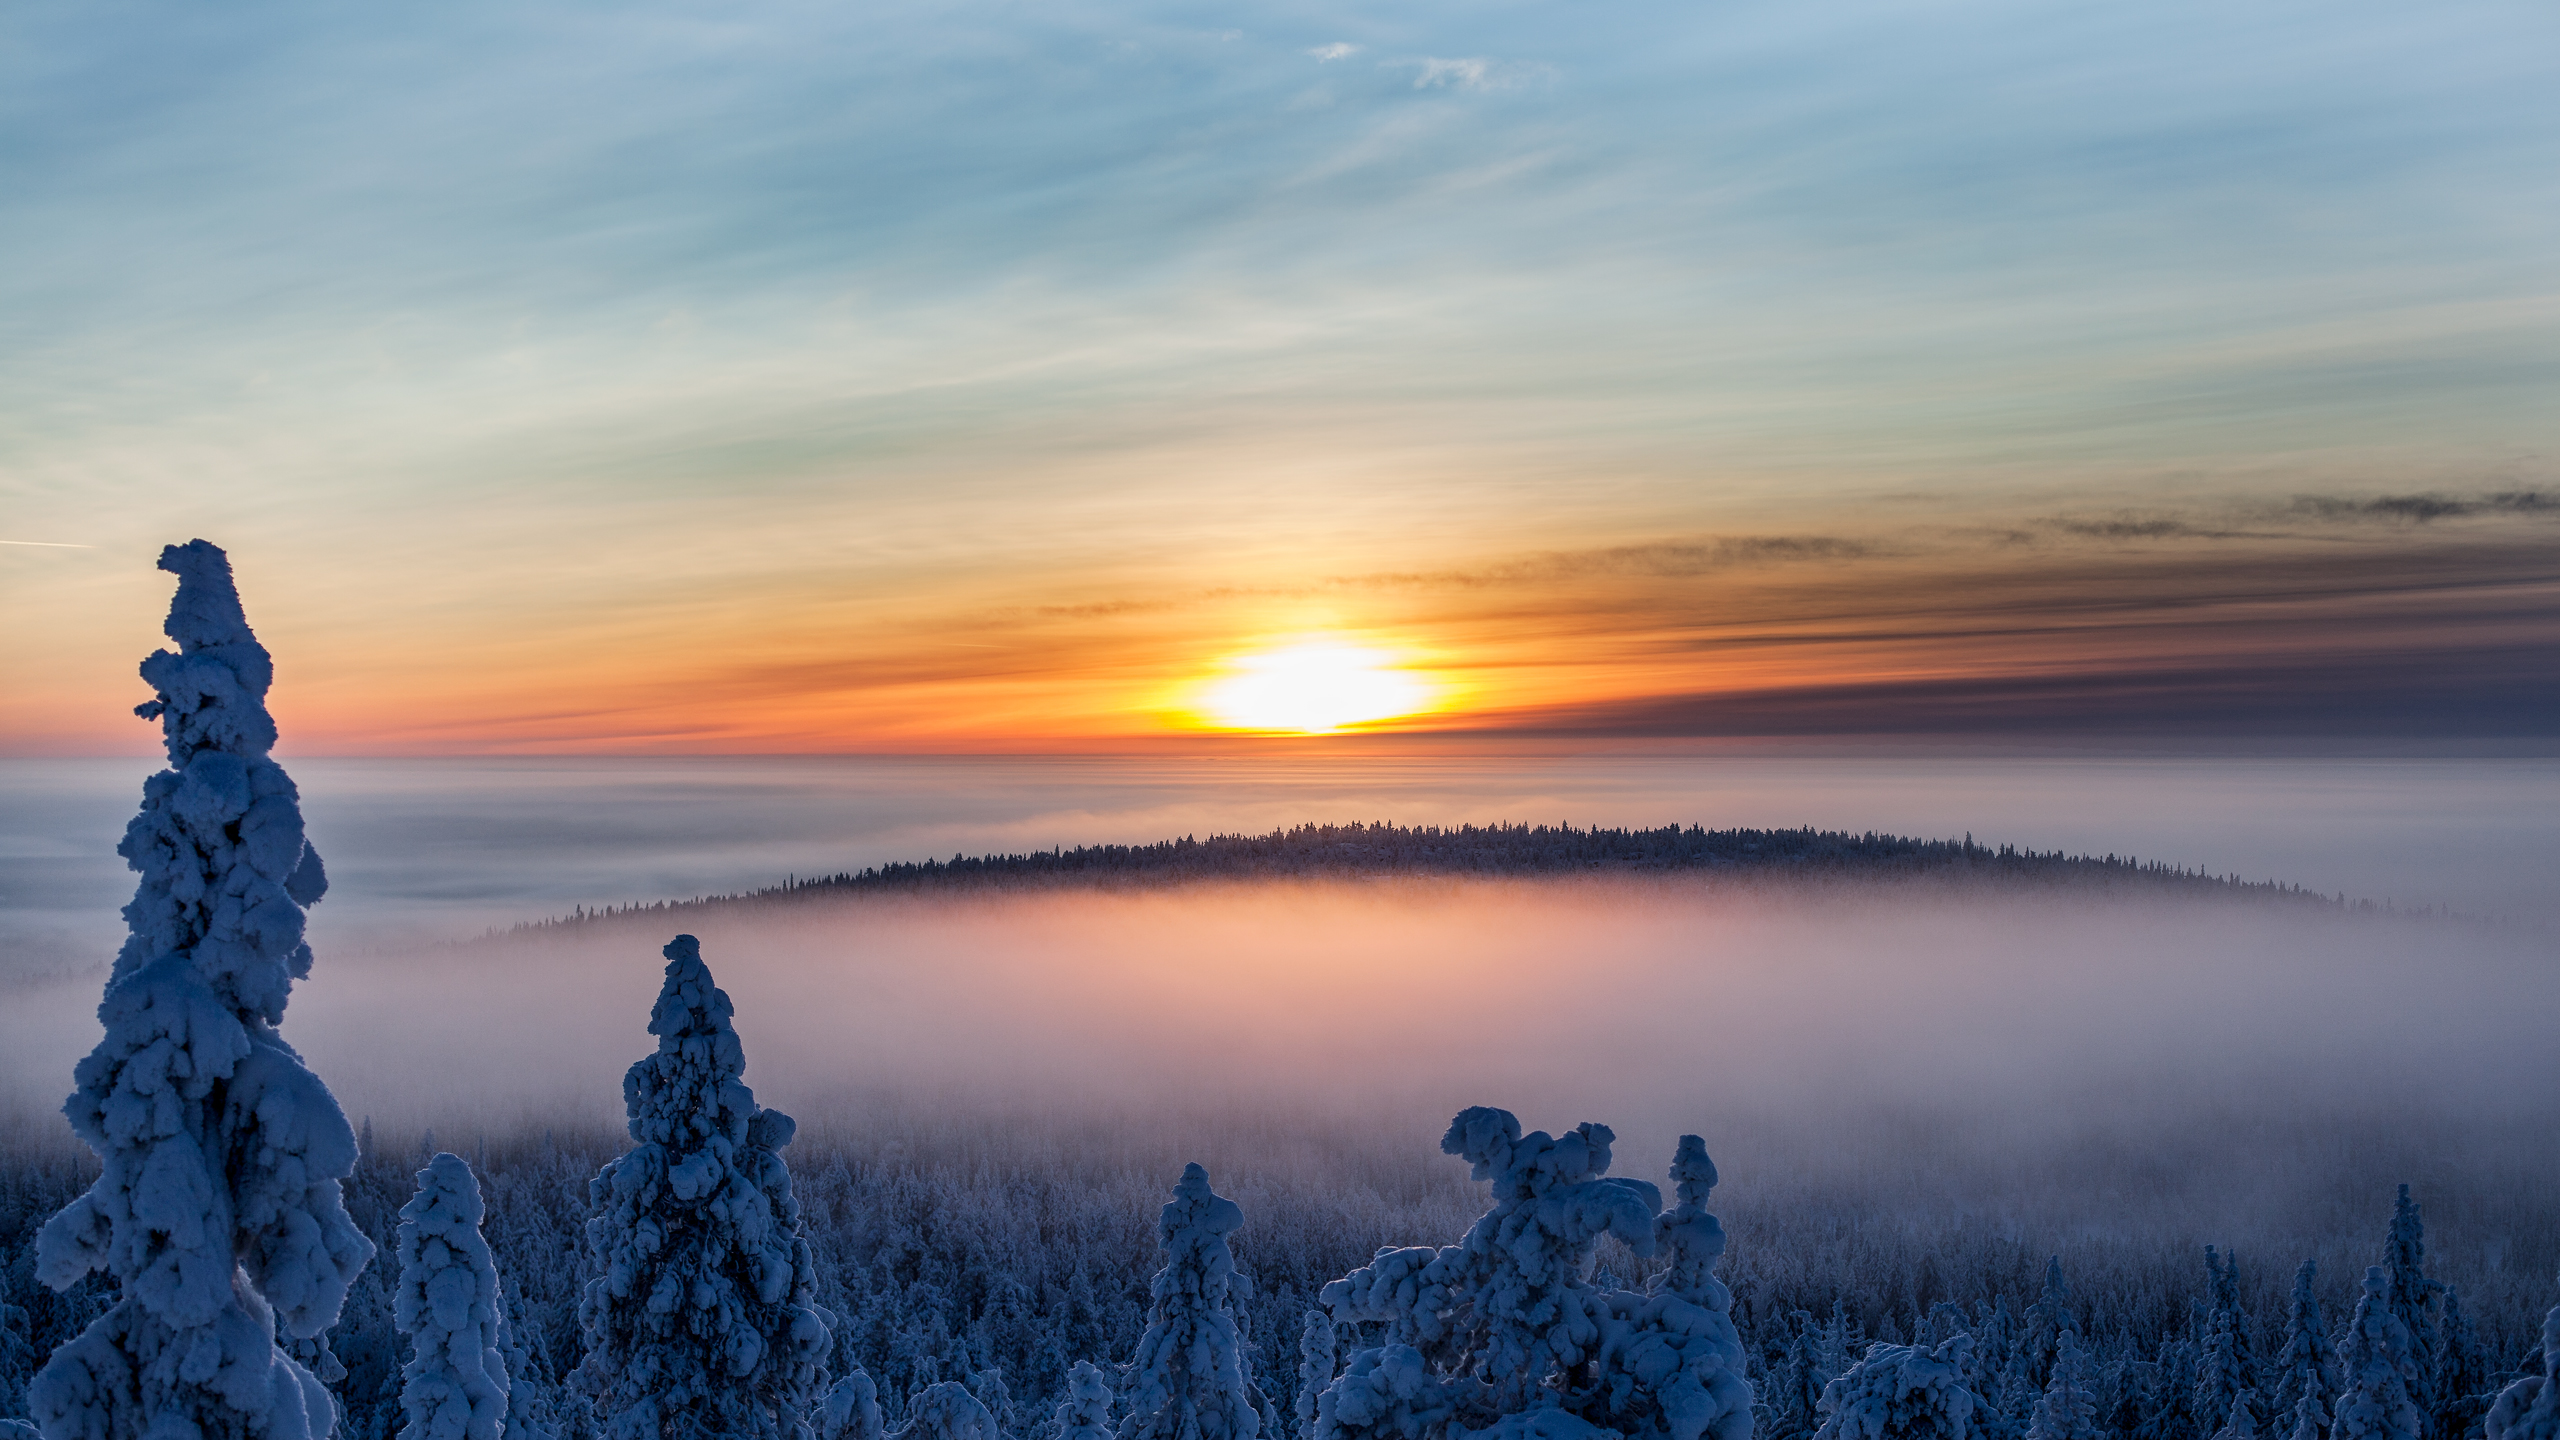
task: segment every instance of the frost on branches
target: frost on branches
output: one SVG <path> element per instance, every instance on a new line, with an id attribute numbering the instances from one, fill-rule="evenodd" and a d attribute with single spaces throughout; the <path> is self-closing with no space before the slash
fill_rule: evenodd
<path id="1" fill-rule="evenodd" d="M 807 1417 L 824 1381 L 829 1325 L 814 1301 L 815 1270 L 780 1150 L 792 1140 L 795 1123 L 781 1112 L 759 1108 L 742 1078 L 745 1063 L 729 997 L 715 986 L 693 936 L 680 935 L 662 951 L 669 963 L 648 1030 L 659 1038 L 657 1052 L 629 1067 L 624 1085 L 632 1150 L 603 1167 L 591 1183 L 587 1243 L 597 1276 L 585 1286 L 579 1313 L 588 1349 L 579 1374 L 615 1440 L 808 1437 Z"/>
<path id="2" fill-rule="evenodd" d="M 1242 1225 L 1242 1212 L 1234 1202 L 1213 1194 L 1206 1171 L 1196 1163 L 1188 1165 L 1158 1219 L 1165 1263 L 1152 1282 L 1149 1320 L 1130 1367 L 1120 1440 L 1256 1440 L 1261 1427 L 1262 1398 L 1252 1382 L 1229 1298 L 1250 1295 L 1250 1279 L 1238 1273 L 1226 1237 Z"/>
<path id="3" fill-rule="evenodd" d="M 439 1152 L 417 1176 L 418 1192 L 402 1209 L 395 1243 L 401 1271 L 394 1301 L 394 1323 L 410 1340 L 413 1354 L 403 1370 L 402 1407 L 406 1417 L 398 1440 L 499 1440 L 509 1411 L 509 1379 L 502 1343 L 502 1314 L 498 1277 L 480 1227 L 485 1212 L 476 1178 L 460 1156 Z"/>
<path id="4" fill-rule="evenodd" d="M 1826 1388 L 1821 1404 L 1822 1422 L 1816 1440 L 1971 1440 L 1978 1434 L 1975 1421 L 1976 1398 L 1963 1380 L 1972 1336 L 1958 1335 L 1932 1349 L 1879 1343 L 1870 1346 L 1865 1356 Z"/>
<path id="5" fill-rule="evenodd" d="M 1496 1433 L 1512 1440 L 1569 1440 L 1602 1432 L 1670 1440 L 1747 1440 L 1751 1425 L 1751 1394 L 1726 1288 L 1711 1272 L 1725 1244 L 1721 1227 L 1703 1207 L 1716 1175 L 1697 1137 L 1683 1137 L 1672 1171 L 1678 1204 L 1661 1214 L 1660 1191 L 1650 1183 L 1606 1176 L 1614 1134 L 1605 1126 L 1584 1124 L 1560 1137 L 1522 1133 L 1515 1116 L 1480 1106 L 1455 1117 L 1441 1148 L 1468 1161 L 1475 1178 L 1493 1181 L 1493 1206 L 1456 1245 L 1383 1250 L 1371 1264 L 1325 1287 L 1320 1298 L 1338 1322 L 1383 1325 L 1383 1344 L 1355 1352 L 1319 1400 L 1311 1440 L 1451 1440 Z M 1593 1248 L 1603 1235 L 1615 1235 L 1640 1256 L 1667 1250 L 1669 1263 L 1649 1293 L 1597 1289 L 1590 1281 Z"/>
<path id="6" fill-rule="evenodd" d="M 118 852 L 142 875 L 99 1012 L 106 1034 L 79 1066 L 65 1115 L 103 1164 L 97 1182 L 44 1226 L 36 1245 L 39 1278 L 59 1290 L 100 1269 L 121 1283 L 119 1302 L 52 1357 L 30 1386 L 29 1405 L 48 1439 L 309 1440 L 332 1432 L 335 1412 L 320 1380 L 278 1348 L 278 1335 L 299 1341 L 324 1334 L 374 1249 L 346 1216 L 339 1186 L 357 1160 L 356 1139 L 335 1099 L 277 1034 L 292 983 L 310 971 L 304 912 L 326 889 L 321 862 L 306 842 L 294 784 L 268 756 L 277 732 L 264 706 L 273 664 L 247 625 L 224 552 L 200 540 L 165 549 L 158 564 L 180 578 L 165 629 L 179 649 L 155 652 L 140 668 L 158 696 L 136 712 L 161 721 L 170 768 L 151 777 Z"/>
<path id="7" fill-rule="evenodd" d="M 882 1440 L 884 1428 L 874 1383 L 866 1372 L 856 1366 L 821 1401 L 819 1440 Z"/>

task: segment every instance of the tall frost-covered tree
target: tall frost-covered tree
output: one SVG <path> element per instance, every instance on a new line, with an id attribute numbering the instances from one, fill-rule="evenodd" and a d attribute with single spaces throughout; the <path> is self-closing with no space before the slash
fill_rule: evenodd
<path id="1" fill-rule="evenodd" d="M 2363 1283 L 2363 1292 L 2340 1348 L 2345 1387 L 2337 1403 L 2331 1432 L 2334 1440 L 2418 1440 L 2425 1430 L 2425 1414 L 2416 1399 L 2419 1371 L 2407 1328 L 2391 1304 L 2389 1280 L 2384 1266 L 2370 1267 Z"/>
<path id="2" fill-rule="evenodd" d="M 1152 1282 L 1150 1314 L 1126 1380 L 1126 1412 L 1118 1433 L 1122 1440 L 1255 1440 L 1261 1430 L 1262 1399 L 1253 1385 L 1229 1299 L 1250 1294 L 1250 1281 L 1237 1271 L 1227 1237 L 1242 1225 L 1242 1212 L 1234 1202 L 1214 1194 L 1204 1167 L 1188 1164 L 1158 1222 L 1165 1263 Z"/>
<path id="3" fill-rule="evenodd" d="M 2475 1328 L 2463 1313 L 2458 1287 L 2446 1286 L 2436 1368 L 2432 1377 L 2437 1408 L 2436 1415 L 2438 1433 L 2453 1440 L 2472 1434 L 2492 1400 L 2492 1363 L 2481 1345 Z"/>
<path id="4" fill-rule="evenodd" d="M 2436 1302 L 2444 1287 L 2426 1275 L 2422 1215 L 2406 1184 L 2398 1186 L 2393 1215 L 2387 1232 L 2382 1268 L 2387 1276 L 2387 1304 L 2406 1331 L 2416 1373 L 2410 1384 L 2410 1394 L 2421 1410 L 2431 1415 L 2435 1407 L 2434 1380 L 2438 1349 Z"/>
<path id="5" fill-rule="evenodd" d="M 2232 1406 L 2253 1393 L 2257 1380 L 2249 1327 L 2240 1296 L 2236 1256 L 2218 1255 L 2215 1246 L 2204 1247 L 2209 1271 L 2208 1306 L 2198 1368 L 2196 1413 L 2205 1424 L 2221 1427 L 2229 1417 Z"/>
<path id="6" fill-rule="evenodd" d="M 811 1402 L 823 1387 L 830 1328 L 815 1302 L 815 1268 L 781 1152 L 795 1134 L 790 1116 L 758 1106 L 742 1079 L 745 1063 L 729 997 L 714 984 L 694 936 L 681 935 L 664 948 L 665 980 L 648 1028 L 658 1039 L 657 1051 L 628 1068 L 624 1086 L 632 1150 L 604 1166 L 590 1184 L 589 1253 L 597 1273 L 584 1289 L 579 1312 L 588 1350 L 579 1372 L 614 1440 L 806 1439 Z"/>
<path id="7" fill-rule="evenodd" d="M 2560 1440 L 2560 1306 L 2547 1313 L 2541 1334 L 2540 1372 L 2525 1375 L 2503 1389 L 2488 1411 L 2485 1421 L 2486 1440 Z"/>
<path id="8" fill-rule="evenodd" d="M 1661 1214 L 1661 1191 L 1650 1183 L 1607 1176 L 1613 1132 L 1587 1123 L 1560 1136 L 1523 1132 L 1510 1112 L 1479 1106 L 1456 1116 L 1441 1145 L 1492 1184 L 1493 1207 L 1455 1245 L 1382 1250 L 1368 1265 L 1323 1287 L 1320 1298 L 1338 1322 L 1383 1325 L 1382 1344 L 1354 1353 L 1320 1400 L 1315 1440 L 1499 1434 L 1557 1440 L 1607 1429 L 1627 1438 L 1742 1440 L 1750 1434 L 1752 1397 L 1726 1288 L 1711 1273 L 1725 1237 L 1702 1203 L 1716 1178 L 1701 1143 L 1684 1136 L 1672 1173 L 1680 1203 Z M 1641 1256 L 1669 1247 L 1672 1261 L 1650 1293 L 1604 1290 L 1590 1283 L 1594 1245 L 1612 1234 Z"/>
<path id="9" fill-rule="evenodd" d="M 1002 1440 L 994 1418 L 983 1403 L 958 1381 L 942 1381 L 931 1385 L 914 1397 L 908 1408 L 908 1422 L 892 1440 Z"/>
<path id="10" fill-rule="evenodd" d="M 310 972 L 304 913 L 326 890 L 323 868 L 305 838 L 295 785 L 269 757 L 277 732 L 264 704 L 273 664 L 247 624 L 224 552 L 202 540 L 165 549 L 158 564 L 180 578 L 165 629 L 179 648 L 155 652 L 140 668 L 157 697 L 136 712 L 161 722 L 170 768 L 151 776 L 118 851 L 143 878 L 124 913 L 130 932 L 111 970 L 99 1012 L 105 1037 L 78 1066 L 65 1115 L 102 1163 L 98 1181 L 44 1226 L 37 1243 L 38 1276 L 57 1290 L 104 1269 L 122 1286 L 117 1303 L 55 1354 L 30 1386 L 29 1405 L 48 1440 L 308 1440 L 334 1430 L 334 1408 L 321 1382 L 277 1345 L 325 1333 L 374 1248 L 346 1216 L 339 1186 L 358 1158 L 354 1134 L 334 1097 L 277 1033 L 293 983 Z"/>
<path id="11" fill-rule="evenodd" d="M 1980 1431 L 1975 1418 L 1976 1398 L 1964 1380 L 1965 1361 L 1972 1337 L 1960 1335 L 1931 1350 L 1879 1343 L 1826 1389 L 1821 1406 L 1823 1419 L 1815 1440 L 1974 1440 Z"/>
<path id="12" fill-rule="evenodd" d="M 2312 1399 L 2321 1425 L 2325 1427 L 2340 1384 L 2336 1355 L 2332 1347 L 2315 1286 L 2317 1262 L 2307 1257 L 2298 1269 L 2291 1295 L 2285 1340 L 2272 1365 L 2274 1380 L 2272 1415 L 2279 1424 L 2291 1424 L 2307 1395 Z"/>
<path id="13" fill-rule="evenodd" d="M 2057 1256 L 2049 1256 L 2040 1297 L 2026 1310 L 2024 1330 L 2018 1344 L 2027 1357 L 2029 1377 L 2040 1386 L 2048 1381 L 2057 1355 L 2061 1336 L 2078 1328 L 2070 1305 L 2072 1293 Z"/>
<path id="14" fill-rule="evenodd" d="M 508 1409 L 509 1379 L 501 1343 L 501 1297 L 493 1260 L 480 1229 L 485 1212 L 476 1178 L 460 1156 L 440 1152 L 417 1174 L 418 1192 L 402 1209 L 395 1244 L 401 1270 L 394 1305 L 395 1325 L 411 1341 L 412 1357 L 404 1368 L 401 1404 L 406 1417 L 398 1440 L 500 1440 Z"/>

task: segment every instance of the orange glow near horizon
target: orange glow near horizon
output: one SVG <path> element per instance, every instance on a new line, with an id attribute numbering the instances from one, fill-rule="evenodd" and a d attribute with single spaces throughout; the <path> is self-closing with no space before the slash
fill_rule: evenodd
<path id="1" fill-rule="evenodd" d="M 1324 734 L 1435 709 L 1434 688 L 1390 652 L 1329 638 L 1312 638 L 1234 657 L 1222 662 L 1223 675 L 1205 685 L 1191 709 L 1212 728 L 1269 733 Z"/>

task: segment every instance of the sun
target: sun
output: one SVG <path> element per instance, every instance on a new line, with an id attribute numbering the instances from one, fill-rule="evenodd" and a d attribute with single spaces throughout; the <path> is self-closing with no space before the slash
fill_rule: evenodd
<path id="1" fill-rule="evenodd" d="M 1221 665 L 1227 675 L 1208 684 L 1197 706 L 1205 717 L 1223 728 L 1316 735 L 1429 709 L 1432 688 L 1386 651 L 1320 638 L 1234 657 Z"/>

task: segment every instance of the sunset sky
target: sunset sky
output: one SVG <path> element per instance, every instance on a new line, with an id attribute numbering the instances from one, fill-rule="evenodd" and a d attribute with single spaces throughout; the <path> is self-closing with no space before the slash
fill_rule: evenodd
<path id="1" fill-rule="evenodd" d="M 287 751 L 350 754 L 1068 749 L 1202 740 L 1272 652 L 1356 655 L 1411 711 L 1370 728 L 1481 740 L 1650 743 L 1751 736 L 2560 742 L 2560 14 L 2544 3 L 1948 4 L 993 5 L 38 4 L 0 18 L 0 594 L 22 657 L 0 699 L 0 754 L 140 754 L 155 730 L 129 717 L 170 591 L 157 548 L 200 535 L 228 548 L 279 679 Z"/>

